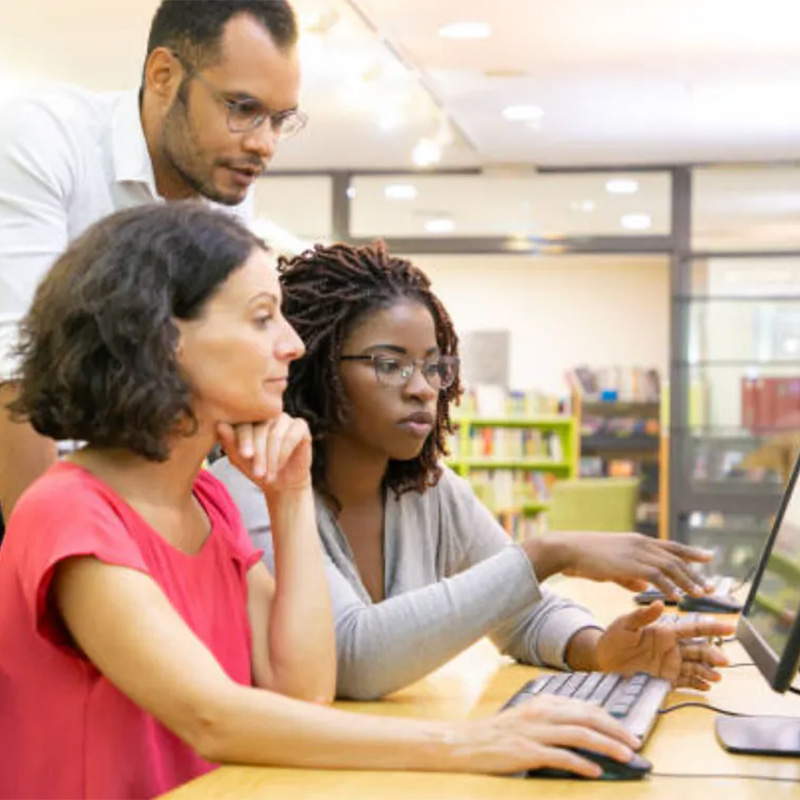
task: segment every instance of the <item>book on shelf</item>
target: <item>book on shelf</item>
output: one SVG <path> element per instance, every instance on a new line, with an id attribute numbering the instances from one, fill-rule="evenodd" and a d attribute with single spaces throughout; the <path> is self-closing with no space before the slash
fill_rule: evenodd
<path id="1" fill-rule="evenodd" d="M 528 508 L 545 508 L 550 498 L 551 490 L 554 479 L 551 475 L 532 470 L 510 469 L 474 469 L 470 471 L 469 477 L 474 493 L 487 507 L 495 513 L 517 510 L 524 511 Z"/>
<path id="2" fill-rule="evenodd" d="M 611 436 L 620 438 L 637 436 L 642 437 L 657 437 L 660 432 L 660 421 L 658 417 L 629 415 L 613 416 L 585 413 L 581 419 L 581 436 Z"/>
<path id="3" fill-rule="evenodd" d="M 456 448 L 458 458 L 494 458 L 500 460 L 549 459 L 561 462 L 564 458 L 564 451 L 559 437 L 555 432 L 533 428 L 515 428 L 483 426 L 471 427 L 466 438 L 459 439 Z"/>
<path id="4" fill-rule="evenodd" d="M 478 384 L 466 388 L 454 417 L 499 418 L 524 419 L 535 417 L 571 413 L 571 406 L 569 398 L 561 397 L 531 389 L 524 390 L 486 384 Z"/>
<path id="5" fill-rule="evenodd" d="M 582 455 L 580 459 L 579 470 L 579 474 L 581 478 L 599 477 L 603 477 L 605 473 L 605 466 L 604 459 L 599 456 L 588 456 Z"/>
<path id="6" fill-rule="evenodd" d="M 546 514 L 542 513 L 534 516 L 528 515 L 518 512 L 509 512 L 501 513 L 498 517 L 499 522 L 513 541 L 521 543 L 527 540 L 541 535 L 548 530 Z"/>
<path id="7" fill-rule="evenodd" d="M 608 459 L 606 468 L 608 477 L 614 478 L 633 477 L 637 475 L 637 463 L 628 459 Z"/>
<path id="8" fill-rule="evenodd" d="M 590 367 L 586 365 L 580 365 L 566 371 L 565 380 L 572 390 L 577 392 L 588 400 L 595 400 L 627 402 L 658 402 L 661 394 L 661 382 L 658 370 L 652 367 L 630 366 Z"/>
<path id="9" fill-rule="evenodd" d="M 741 377 L 741 427 L 757 432 L 774 430 L 782 428 L 800 428 L 800 376 L 784 376 L 782 377 Z"/>

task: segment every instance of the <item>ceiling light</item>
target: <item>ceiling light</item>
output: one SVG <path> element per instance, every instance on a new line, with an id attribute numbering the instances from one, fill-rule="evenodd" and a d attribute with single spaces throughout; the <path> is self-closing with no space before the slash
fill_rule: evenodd
<path id="1" fill-rule="evenodd" d="M 387 132 L 392 130 L 400 124 L 400 117 L 397 111 L 391 110 L 382 113 L 378 121 L 378 127 L 383 131 Z"/>
<path id="2" fill-rule="evenodd" d="M 632 179 L 611 179 L 605 182 L 606 191 L 612 194 L 632 194 L 637 192 L 639 188 L 639 185 L 637 181 Z"/>
<path id="3" fill-rule="evenodd" d="M 387 199 L 400 200 L 412 200 L 416 198 L 418 194 L 416 187 L 410 184 L 388 184 L 384 189 L 384 194 Z"/>
<path id="4" fill-rule="evenodd" d="M 455 224 L 453 220 L 449 218 L 437 218 L 426 221 L 425 227 L 427 232 L 435 234 L 440 234 L 449 233 L 455 230 Z"/>
<path id="5" fill-rule="evenodd" d="M 453 39 L 483 39 L 488 38 L 492 32 L 491 26 L 483 22 L 467 21 L 449 24 L 444 26 L 439 29 L 438 34 L 440 37 Z"/>
<path id="6" fill-rule="evenodd" d="M 437 163 L 441 160 L 441 148 L 435 140 L 426 137 L 421 139 L 414 148 L 412 152 L 412 157 L 415 164 L 419 167 L 426 167 L 431 166 Z"/>
<path id="7" fill-rule="evenodd" d="M 596 207 L 596 203 L 593 200 L 585 199 L 584 200 L 572 201 L 569 205 L 569 210 L 574 211 L 588 213 L 594 211 Z"/>
<path id="8" fill-rule="evenodd" d="M 357 189 L 353 186 L 348 186 L 346 193 L 347 198 L 351 200 L 355 199 L 357 195 Z"/>
<path id="9" fill-rule="evenodd" d="M 513 105 L 505 108 L 502 112 L 503 117 L 508 120 L 512 121 L 529 122 L 541 120 L 544 114 L 543 108 L 533 105 Z"/>
<path id="10" fill-rule="evenodd" d="M 652 220 L 650 215 L 641 213 L 624 214 L 620 219 L 620 223 L 623 228 L 627 230 L 648 230 L 652 225 Z"/>

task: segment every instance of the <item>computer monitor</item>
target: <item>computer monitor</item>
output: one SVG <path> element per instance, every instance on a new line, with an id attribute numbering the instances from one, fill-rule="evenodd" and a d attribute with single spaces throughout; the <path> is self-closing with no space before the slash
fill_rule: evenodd
<path id="1" fill-rule="evenodd" d="M 762 552 L 757 570 L 737 626 L 737 636 L 773 690 L 785 693 L 796 676 L 800 662 L 800 487 L 798 483 L 800 456 L 795 465 L 773 525 L 771 533 Z M 716 721 L 717 734 L 724 747 L 735 752 L 800 756 L 800 718 L 773 716 L 720 717 Z"/>

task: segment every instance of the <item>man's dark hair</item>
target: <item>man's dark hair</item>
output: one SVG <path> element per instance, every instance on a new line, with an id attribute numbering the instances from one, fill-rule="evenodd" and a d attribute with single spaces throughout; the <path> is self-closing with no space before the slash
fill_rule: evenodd
<path id="1" fill-rule="evenodd" d="M 242 265 L 261 242 L 231 217 L 194 201 L 141 207 L 119 212 L 95 224 L 69 246 L 38 287 L 31 310 L 22 323 L 18 353 L 21 357 L 19 398 L 9 406 L 15 418 L 29 420 L 37 431 L 50 438 L 83 440 L 99 448 L 126 448 L 150 460 L 163 461 L 169 456 L 169 436 L 197 429 L 192 409 L 192 393 L 177 363 L 176 350 L 179 334 L 173 319 L 188 320 L 201 318 L 206 304 L 232 272 Z"/>
<path id="2" fill-rule="evenodd" d="M 318 246 L 295 257 L 279 259 L 279 272 L 284 295 L 283 312 L 306 346 L 306 356 L 290 365 L 289 385 L 283 399 L 288 413 L 307 419 L 313 438 L 312 479 L 316 488 L 337 506 L 337 501 L 330 491 L 326 479 L 325 436 L 346 423 L 349 409 L 339 370 L 343 341 L 356 324 L 368 314 L 406 299 L 417 301 L 429 310 L 434 322 L 438 347 L 443 355 L 458 355 L 458 340 L 449 314 L 431 290 L 428 277 L 407 260 L 390 255 L 382 242 L 371 246 L 355 247 L 344 244 Z M 407 461 L 390 460 L 384 484 L 398 495 L 411 490 L 423 491 L 438 482 L 441 472 L 438 463 L 440 457 L 447 454 L 447 435 L 453 432 L 448 406 L 461 394 L 461 381 L 457 380 L 440 394 L 436 423 L 419 456 Z"/>
<path id="3" fill-rule="evenodd" d="M 265 28 L 278 48 L 285 52 L 296 44 L 298 33 L 296 19 L 291 5 L 285 0 L 162 0 L 152 21 L 147 46 L 147 57 L 158 47 L 166 47 L 178 53 L 190 69 L 197 70 L 215 62 L 220 56 L 220 46 L 224 27 L 231 18 L 239 14 L 248 14 Z"/>

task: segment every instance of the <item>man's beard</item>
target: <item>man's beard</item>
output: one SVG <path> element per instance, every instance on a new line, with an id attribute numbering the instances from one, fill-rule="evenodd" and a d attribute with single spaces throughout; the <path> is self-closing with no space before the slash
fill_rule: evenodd
<path id="1" fill-rule="evenodd" d="M 197 148 L 193 146 L 194 140 L 189 124 L 186 104 L 178 96 L 166 116 L 162 138 L 162 151 L 164 160 L 170 167 L 193 192 L 214 202 L 230 206 L 238 205 L 244 198 L 240 196 L 222 193 L 213 183 L 210 178 L 205 180 L 193 173 L 188 165 L 191 161 L 191 155 L 184 160 L 183 155 L 197 152 Z M 181 110 L 176 108 L 180 104 Z"/>

